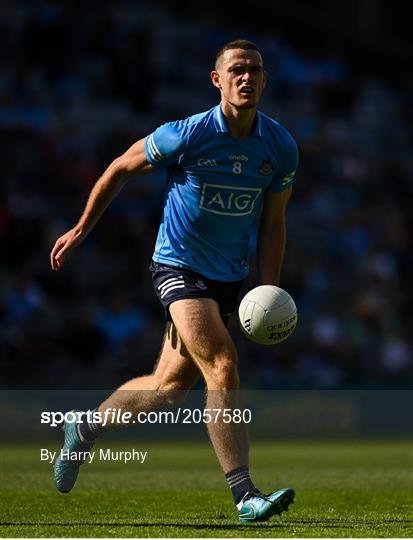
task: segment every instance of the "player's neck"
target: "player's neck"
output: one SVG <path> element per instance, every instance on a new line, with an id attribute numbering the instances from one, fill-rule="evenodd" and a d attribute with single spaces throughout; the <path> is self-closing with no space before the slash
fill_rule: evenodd
<path id="1" fill-rule="evenodd" d="M 222 111 L 227 122 L 229 130 L 232 136 L 240 140 L 244 139 L 250 135 L 252 131 L 256 115 L 256 108 L 240 110 L 227 103 L 222 103 Z"/>

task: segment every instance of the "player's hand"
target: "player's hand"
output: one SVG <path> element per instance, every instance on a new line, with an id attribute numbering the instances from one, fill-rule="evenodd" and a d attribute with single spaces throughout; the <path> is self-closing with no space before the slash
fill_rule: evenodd
<path id="1" fill-rule="evenodd" d="M 51 252 L 50 257 L 51 266 L 54 271 L 59 271 L 62 267 L 67 253 L 81 243 L 84 237 L 76 228 L 70 230 L 60 237 L 57 240 Z"/>

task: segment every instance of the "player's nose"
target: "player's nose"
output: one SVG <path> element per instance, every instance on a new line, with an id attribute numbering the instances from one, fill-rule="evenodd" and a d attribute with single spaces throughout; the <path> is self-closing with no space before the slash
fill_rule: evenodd
<path id="1" fill-rule="evenodd" d="M 249 70 L 245 70 L 245 72 L 243 74 L 242 81 L 245 82 L 249 82 L 253 79 L 253 75 Z"/>

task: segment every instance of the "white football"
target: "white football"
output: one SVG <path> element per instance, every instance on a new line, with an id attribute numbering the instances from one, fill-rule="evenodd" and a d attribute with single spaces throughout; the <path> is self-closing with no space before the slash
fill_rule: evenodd
<path id="1" fill-rule="evenodd" d="M 245 335 L 254 342 L 265 345 L 271 345 L 279 343 L 288 338 L 293 332 L 297 323 L 297 308 L 290 294 L 281 288 L 270 285 L 263 285 L 250 290 L 244 297 L 241 302 L 239 308 L 239 318 L 242 329 Z"/>

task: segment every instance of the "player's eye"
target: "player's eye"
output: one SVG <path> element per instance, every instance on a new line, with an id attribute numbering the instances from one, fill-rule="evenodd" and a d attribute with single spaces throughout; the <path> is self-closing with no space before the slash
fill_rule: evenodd
<path id="1" fill-rule="evenodd" d="M 248 71 L 255 74 L 262 72 L 263 70 L 262 66 L 253 66 L 249 68 L 245 68 L 244 66 L 235 66 L 235 67 L 229 69 L 230 73 L 231 73 L 237 76 L 241 75 L 247 71 Z"/>

